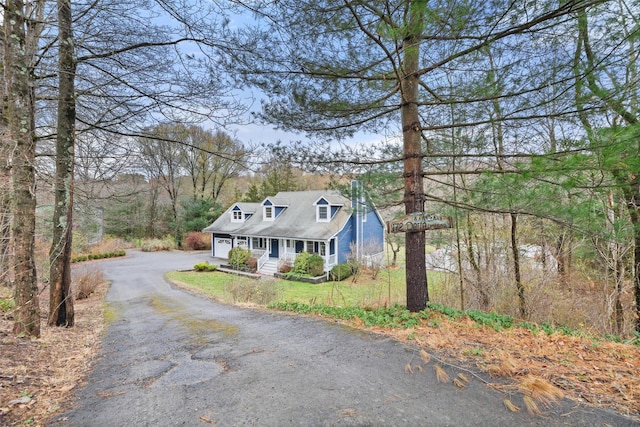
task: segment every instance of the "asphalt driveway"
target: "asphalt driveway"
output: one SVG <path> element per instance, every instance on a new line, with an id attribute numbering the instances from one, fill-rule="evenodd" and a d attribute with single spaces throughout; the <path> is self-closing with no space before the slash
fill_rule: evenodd
<path id="1" fill-rule="evenodd" d="M 126 258 L 104 261 L 105 274 L 113 282 L 106 299 L 110 309 L 117 314 L 117 320 L 107 328 L 99 358 L 86 386 L 77 391 L 78 400 L 74 409 L 55 418 L 50 425 L 57 426 L 444 426 L 635 426 L 632 421 L 611 412 L 577 406 L 569 401 L 540 417 L 510 412 L 503 405 L 503 396 L 474 379 L 464 390 L 437 382 L 432 370 L 411 374 L 405 373 L 405 364 L 420 359 L 417 350 L 387 338 L 316 319 L 222 305 L 173 287 L 162 278 L 165 271 L 191 268 L 195 263 L 210 259 L 206 253 L 145 253 L 132 250 Z"/>

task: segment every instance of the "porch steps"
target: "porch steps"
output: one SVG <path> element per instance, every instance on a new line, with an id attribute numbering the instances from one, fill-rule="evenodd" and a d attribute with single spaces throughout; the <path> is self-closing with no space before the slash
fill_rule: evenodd
<path id="1" fill-rule="evenodd" d="M 269 259 L 262 267 L 259 271 L 260 274 L 273 276 L 277 271 L 278 265 L 278 260 L 276 259 Z"/>

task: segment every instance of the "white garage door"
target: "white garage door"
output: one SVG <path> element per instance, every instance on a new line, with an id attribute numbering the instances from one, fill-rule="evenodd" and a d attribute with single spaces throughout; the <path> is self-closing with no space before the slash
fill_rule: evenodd
<path id="1" fill-rule="evenodd" d="M 232 248 L 232 240 L 229 238 L 214 238 L 214 256 L 222 258 L 228 258 L 228 253 Z"/>

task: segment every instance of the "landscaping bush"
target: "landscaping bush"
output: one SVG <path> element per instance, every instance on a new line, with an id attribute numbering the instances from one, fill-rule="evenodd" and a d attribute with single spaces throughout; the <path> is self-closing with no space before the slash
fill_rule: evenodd
<path id="1" fill-rule="evenodd" d="M 190 232 L 187 236 L 184 241 L 184 246 L 189 250 L 201 250 L 210 249 L 211 245 L 210 236 L 207 234 L 199 232 Z"/>
<path id="2" fill-rule="evenodd" d="M 279 288 L 273 280 L 240 280 L 232 282 L 226 286 L 226 291 L 230 293 L 234 302 L 249 302 L 262 305 L 266 305 L 276 300 L 280 292 Z"/>
<path id="3" fill-rule="evenodd" d="M 80 256 L 73 257 L 71 260 L 72 263 L 86 261 L 89 259 L 87 255 L 78 255 Z"/>
<path id="4" fill-rule="evenodd" d="M 200 272 L 205 272 L 216 271 L 218 267 L 218 266 L 214 264 L 210 264 L 208 263 L 210 262 L 206 261 L 204 262 L 198 263 L 194 265 L 194 270 Z"/>
<path id="5" fill-rule="evenodd" d="M 340 281 L 345 279 L 349 277 L 353 274 L 352 265 L 346 263 L 336 265 L 332 268 L 330 272 L 330 276 L 331 280 L 336 281 Z"/>
<path id="6" fill-rule="evenodd" d="M 295 258 L 293 267 L 290 273 L 297 274 L 307 274 L 310 254 L 304 251 L 297 254 Z"/>
<path id="7" fill-rule="evenodd" d="M 229 263 L 233 268 L 237 269 L 246 268 L 247 266 L 247 262 L 251 256 L 251 253 L 249 249 L 245 249 L 239 246 L 236 246 L 229 251 L 228 256 Z"/>
<path id="8" fill-rule="evenodd" d="M 72 263 L 83 262 L 83 261 L 101 259 L 117 257 L 123 256 L 127 255 L 125 250 L 119 250 L 114 252 L 100 253 L 87 254 L 83 255 L 78 255 L 72 258 L 71 261 Z"/>
<path id="9" fill-rule="evenodd" d="M 324 274 L 324 260 L 319 254 L 313 254 L 309 257 L 308 261 L 307 274 L 313 277 L 319 276 Z"/>
<path id="10" fill-rule="evenodd" d="M 252 271 L 257 271 L 258 261 L 255 257 L 251 257 L 247 259 L 246 264 L 247 269 L 248 269 Z"/>
<path id="11" fill-rule="evenodd" d="M 295 258 L 293 267 L 291 271 L 293 274 L 300 275 L 321 276 L 324 272 L 324 260 L 320 255 L 316 254 L 312 254 L 305 252 L 300 252 Z"/>
<path id="12" fill-rule="evenodd" d="M 285 274 L 290 272 L 291 271 L 293 267 L 290 262 L 285 260 L 281 260 L 279 263 L 278 268 L 278 272 L 281 273 Z"/>

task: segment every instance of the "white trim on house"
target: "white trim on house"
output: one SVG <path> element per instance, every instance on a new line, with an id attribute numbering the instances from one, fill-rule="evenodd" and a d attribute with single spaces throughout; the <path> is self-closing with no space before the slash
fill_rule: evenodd
<path id="1" fill-rule="evenodd" d="M 329 205 L 317 205 L 316 208 L 316 221 L 319 222 L 330 222 L 330 212 L 331 206 Z"/>
<path id="2" fill-rule="evenodd" d="M 263 206 L 263 220 L 273 222 L 275 218 L 275 210 L 273 205 L 268 205 L 270 206 Z"/>
<path id="3" fill-rule="evenodd" d="M 240 223 L 244 222 L 245 218 L 244 214 L 242 211 L 238 210 L 233 210 L 231 213 L 231 222 L 236 223 Z"/>

